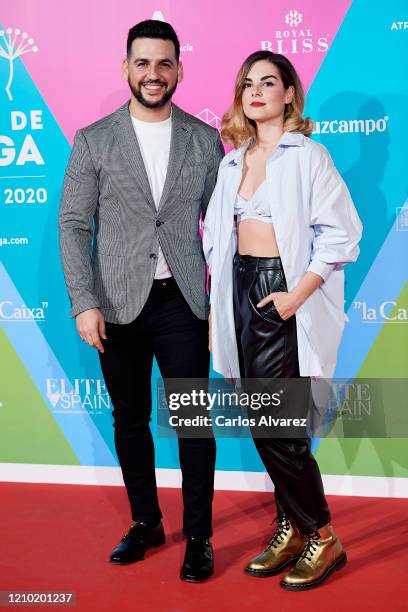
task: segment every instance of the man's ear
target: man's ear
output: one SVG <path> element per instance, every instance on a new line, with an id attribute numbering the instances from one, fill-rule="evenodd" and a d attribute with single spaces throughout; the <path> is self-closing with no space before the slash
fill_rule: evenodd
<path id="1" fill-rule="evenodd" d="M 122 66 L 122 75 L 123 79 L 127 81 L 128 79 L 128 70 L 129 66 L 127 58 L 126 57 L 123 61 Z"/>
<path id="2" fill-rule="evenodd" d="M 184 75 L 184 70 L 182 62 L 179 62 L 178 67 L 178 83 L 180 83 L 183 81 Z"/>

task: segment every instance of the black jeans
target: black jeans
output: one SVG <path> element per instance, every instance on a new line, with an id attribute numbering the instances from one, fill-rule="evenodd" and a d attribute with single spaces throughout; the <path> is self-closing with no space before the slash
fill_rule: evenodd
<path id="1" fill-rule="evenodd" d="M 233 285 L 234 315 L 241 373 L 242 378 L 299 378 L 299 370 L 296 323 L 295 316 L 283 321 L 272 302 L 263 308 L 257 308 L 256 304 L 263 298 L 273 292 L 287 291 L 286 281 L 280 257 L 264 258 L 237 254 L 234 256 Z M 263 463 L 275 486 L 275 497 L 278 514 L 292 517 L 301 532 L 307 534 L 327 524 L 331 518 L 324 492 L 320 471 L 311 451 L 311 442 L 308 437 L 296 438 L 280 438 L 256 437 L 254 429 L 251 429 L 256 447 Z"/>
<path id="2" fill-rule="evenodd" d="M 151 416 L 151 376 L 153 360 L 155 355 L 163 378 L 208 378 L 209 366 L 208 335 L 208 322 L 200 319 L 192 312 L 173 278 L 153 281 L 153 286 L 143 310 L 135 320 L 128 324 L 106 324 L 107 340 L 103 341 L 105 352 L 99 355 L 104 379 L 113 404 L 114 432 L 115 445 L 130 503 L 133 520 L 142 521 L 152 526 L 157 524 L 162 516 L 158 500 L 155 473 L 154 445 L 149 424 Z M 212 533 L 212 507 L 216 450 L 214 438 L 189 439 L 178 437 L 179 457 L 183 480 L 182 489 L 184 506 L 183 531 L 187 536 L 209 537 Z"/>

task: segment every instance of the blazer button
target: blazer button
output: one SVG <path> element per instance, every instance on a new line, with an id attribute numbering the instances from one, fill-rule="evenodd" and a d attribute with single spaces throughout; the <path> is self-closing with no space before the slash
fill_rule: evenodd
<path id="1" fill-rule="evenodd" d="M 159 220 L 156 220 L 156 226 L 159 227 L 163 222 Z"/>
<path id="2" fill-rule="evenodd" d="M 150 256 L 151 259 L 156 259 L 157 257 L 157 255 L 153 253 L 151 253 Z"/>

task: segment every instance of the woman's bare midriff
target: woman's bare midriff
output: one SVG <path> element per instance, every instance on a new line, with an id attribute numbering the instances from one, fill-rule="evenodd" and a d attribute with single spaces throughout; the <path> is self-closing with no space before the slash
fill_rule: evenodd
<path id="1" fill-rule="evenodd" d="M 250 219 L 246 219 L 237 224 L 238 240 L 238 251 L 240 255 L 250 255 L 256 257 L 275 257 L 279 256 L 279 252 L 276 240 L 273 224 Z"/>

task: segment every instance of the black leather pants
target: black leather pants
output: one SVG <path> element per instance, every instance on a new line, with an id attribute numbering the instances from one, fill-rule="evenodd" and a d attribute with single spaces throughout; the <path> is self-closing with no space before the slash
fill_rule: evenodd
<path id="1" fill-rule="evenodd" d="M 234 258 L 233 277 L 233 292 L 234 314 L 241 373 L 241 378 L 299 378 L 299 371 L 296 320 L 294 315 L 284 322 L 272 302 L 260 309 L 255 306 L 261 299 L 273 292 L 288 291 L 280 257 L 254 257 L 237 253 Z M 319 468 L 312 454 L 310 437 L 288 438 L 258 437 L 254 436 L 254 442 L 264 465 L 275 486 L 275 497 L 278 513 L 291 517 L 303 534 L 307 534 L 327 524 L 331 518 L 324 492 Z"/>

